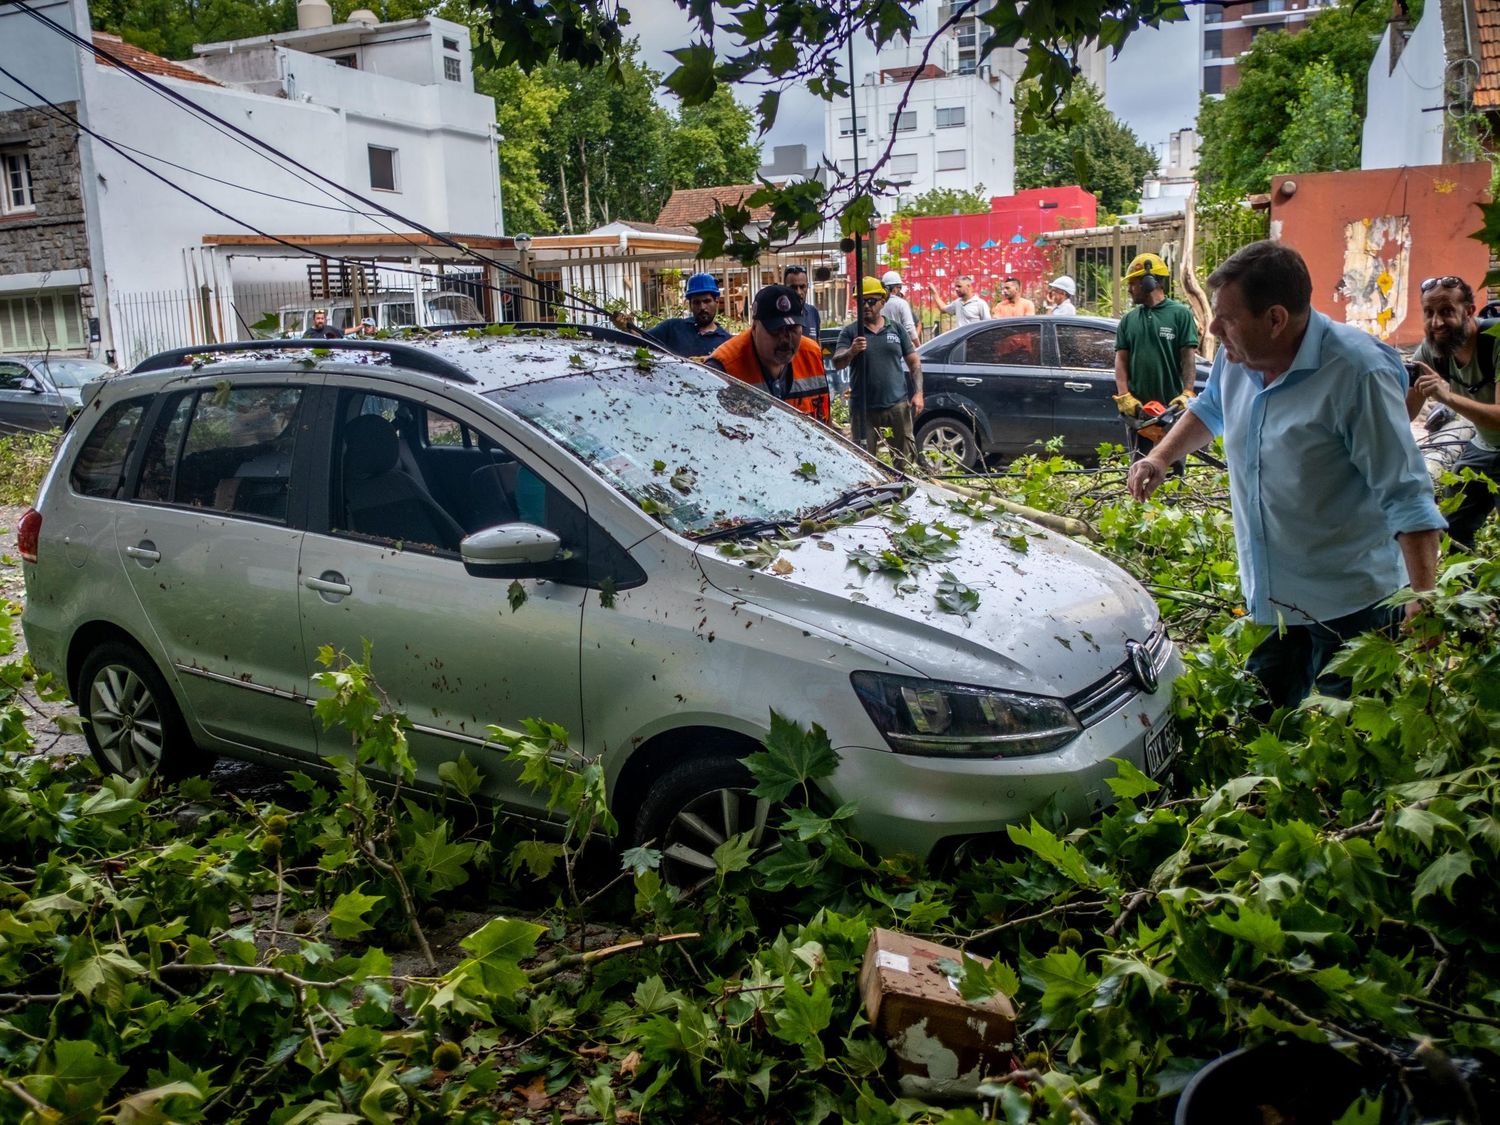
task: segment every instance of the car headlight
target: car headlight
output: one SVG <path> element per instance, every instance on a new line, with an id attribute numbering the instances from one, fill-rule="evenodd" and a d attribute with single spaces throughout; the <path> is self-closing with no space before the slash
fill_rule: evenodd
<path id="1" fill-rule="evenodd" d="M 1065 744 L 1078 735 L 1083 727 L 1065 703 L 1054 698 L 860 670 L 851 675 L 852 685 L 871 718 L 891 748 L 902 754 L 978 758 L 1015 757 L 1042 754 Z"/>

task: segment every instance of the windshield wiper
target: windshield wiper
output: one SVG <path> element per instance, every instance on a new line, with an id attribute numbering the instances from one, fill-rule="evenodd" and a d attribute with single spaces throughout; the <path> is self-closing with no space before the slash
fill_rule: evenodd
<path id="1" fill-rule="evenodd" d="M 752 520 L 695 534 L 691 537 L 697 542 L 704 543 L 728 539 L 744 539 L 753 538 L 781 530 L 798 522 L 794 518 Z"/>
<path id="2" fill-rule="evenodd" d="M 881 498 L 899 493 L 900 498 L 904 498 L 911 486 L 906 481 L 896 481 L 858 487 L 847 491 L 832 501 L 814 510 L 807 518 L 817 520 L 848 510 L 857 508 L 861 510 L 875 506 Z"/>

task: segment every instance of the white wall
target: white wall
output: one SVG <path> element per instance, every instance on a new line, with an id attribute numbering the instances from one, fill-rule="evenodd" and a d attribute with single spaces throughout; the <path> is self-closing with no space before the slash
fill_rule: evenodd
<path id="1" fill-rule="evenodd" d="M 912 84 L 904 111 L 916 113 L 916 129 L 895 134 L 893 145 L 889 122 L 907 89 L 906 82 L 896 81 L 860 86 L 855 92 L 860 115 L 867 127 L 860 141 L 859 159 L 861 171 L 871 165 L 890 144 L 893 160 L 882 169 L 882 178 L 908 183 L 899 190 L 902 197 L 916 196 L 935 188 L 973 189 L 982 184 L 987 195 L 1011 195 L 1014 183 L 1014 123 L 1013 84 L 1002 74 L 987 78 L 983 67 L 980 74 L 920 80 Z M 829 105 L 825 123 L 825 150 L 844 172 L 853 158 L 853 137 L 840 137 L 840 121 L 851 116 L 847 100 Z M 964 169 L 938 171 L 938 152 L 962 149 L 966 156 Z M 937 128 L 936 109 L 963 107 L 963 126 Z M 894 158 L 899 155 L 916 157 L 915 172 L 898 171 Z M 898 200 L 889 196 L 880 203 L 882 214 L 891 212 Z"/>
<path id="2" fill-rule="evenodd" d="M 1422 17 L 1392 67 L 1391 61 L 1393 28 L 1388 25 L 1369 69 L 1367 87 L 1368 97 L 1361 152 L 1361 168 L 1369 169 L 1443 164 L 1445 111 L 1427 109 L 1444 105 L 1443 76 L 1446 68 L 1441 3 L 1433 1 L 1425 5 Z"/>
<path id="3" fill-rule="evenodd" d="M 80 97 L 79 49 L 70 44 L 57 32 L 11 5 L 0 6 L 0 63 L 43 97 L 53 103 L 76 102 Z M 77 32 L 70 0 L 39 0 L 28 5 L 52 21 Z M 12 96 L 29 106 L 42 104 L 30 94 L 1 78 L 0 85 L 8 95 L 0 100 L 0 112 L 17 108 Z"/>

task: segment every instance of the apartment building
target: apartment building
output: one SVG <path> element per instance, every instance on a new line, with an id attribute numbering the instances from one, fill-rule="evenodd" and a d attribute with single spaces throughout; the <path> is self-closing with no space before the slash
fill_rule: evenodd
<path id="1" fill-rule="evenodd" d="M 1297 32 L 1320 10 L 1333 6 L 1336 0 L 1242 0 L 1238 2 L 1217 2 L 1211 0 L 1203 5 L 1203 25 L 1201 51 L 1201 92 L 1218 96 L 1239 83 L 1238 59 L 1259 35 L 1275 31 Z"/>

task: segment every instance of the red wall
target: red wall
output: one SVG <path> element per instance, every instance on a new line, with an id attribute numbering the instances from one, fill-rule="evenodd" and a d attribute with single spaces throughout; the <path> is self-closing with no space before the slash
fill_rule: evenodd
<path id="1" fill-rule="evenodd" d="M 1452 274 L 1468 280 L 1482 306 L 1480 287 L 1488 269 L 1488 247 L 1469 236 L 1483 224 L 1478 204 L 1489 200 L 1490 167 L 1485 163 L 1277 176 L 1272 181 L 1271 234 L 1301 252 L 1313 277 L 1313 306 L 1338 321 L 1357 324 L 1397 347 L 1415 346 L 1423 337 L 1419 284 L 1425 278 Z"/>
<path id="2" fill-rule="evenodd" d="M 1038 234 L 1059 229 L 1093 227 L 1097 221 L 1096 197 L 1077 186 L 1030 189 L 1008 196 L 992 198 L 990 213 L 920 217 L 905 221 L 910 237 L 899 268 L 914 308 L 952 300 L 952 280 L 961 274 L 973 274 L 979 294 L 992 303 L 998 295 L 1001 279 L 1010 274 L 1022 279 L 1024 295 L 1040 303 L 1048 269 L 1046 254 L 1034 245 Z M 876 229 L 877 245 L 887 242 L 892 226 L 885 222 Z M 888 267 L 872 268 L 867 261 L 867 270 L 878 278 Z M 968 242 L 969 249 L 958 250 L 959 243 Z M 986 240 L 997 244 L 984 248 Z M 853 269 L 852 254 L 847 268 Z"/>

